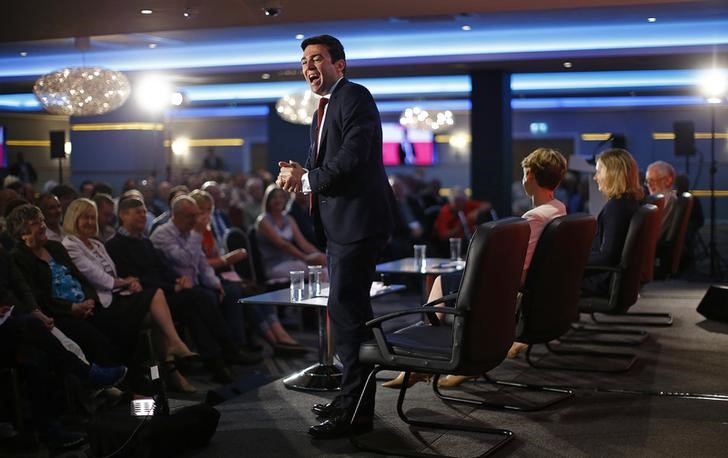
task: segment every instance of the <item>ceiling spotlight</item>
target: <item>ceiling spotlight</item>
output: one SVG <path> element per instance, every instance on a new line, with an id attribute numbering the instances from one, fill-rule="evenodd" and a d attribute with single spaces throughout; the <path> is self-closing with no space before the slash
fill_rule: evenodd
<path id="1" fill-rule="evenodd" d="M 141 11 L 140 9 L 140 14 L 145 15 L 149 15 L 153 14 L 153 10 L 149 9 L 142 9 Z"/>
<path id="2" fill-rule="evenodd" d="M 700 78 L 700 89 L 707 102 L 712 104 L 721 103 L 728 91 L 728 72 L 717 69 L 713 69 L 704 72 Z"/>
<path id="3" fill-rule="evenodd" d="M 572 63 L 568 61 L 566 61 L 562 63 L 563 67 L 569 69 L 567 68 L 572 68 Z"/>
<path id="4" fill-rule="evenodd" d="M 654 17 L 648 17 L 647 20 L 648 22 L 652 23 L 656 22 L 657 19 Z"/>
<path id="5" fill-rule="evenodd" d="M 266 80 L 270 79 L 271 77 L 272 76 L 268 73 L 265 73 L 261 74 L 261 79 Z"/>
<path id="6" fill-rule="evenodd" d="M 282 8 L 277 6 L 267 6 L 262 8 L 265 16 L 270 17 L 275 17 L 281 14 Z"/>
<path id="7" fill-rule="evenodd" d="M 22 57 L 26 57 L 28 54 L 28 52 L 24 51 L 22 51 L 18 54 Z"/>
<path id="8" fill-rule="evenodd" d="M 148 48 L 153 49 L 157 47 L 157 43 L 149 43 L 148 46 Z"/>
<path id="9" fill-rule="evenodd" d="M 304 37 L 304 35 L 302 34 L 296 34 L 295 37 L 297 40 L 302 40 Z"/>
<path id="10" fill-rule="evenodd" d="M 172 106 L 179 106 L 183 104 L 184 100 L 184 95 L 182 92 L 176 91 L 171 94 L 170 98 L 170 102 Z"/>
<path id="11" fill-rule="evenodd" d="M 152 75 L 145 78 L 134 85 L 134 93 L 138 103 L 144 108 L 150 111 L 160 111 L 170 106 L 173 90 L 172 86 L 164 77 L 157 75 Z"/>
<path id="12" fill-rule="evenodd" d="M 460 28 L 464 31 L 470 31 L 472 29 L 471 26 L 468 25 L 464 25 Z"/>
<path id="13" fill-rule="evenodd" d="M 173 154 L 177 156 L 181 156 L 185 155 L 189 152 L 190 146 L 190 140 L 185 137 L 181 137 L 172 141 L 171 147 Z"/>

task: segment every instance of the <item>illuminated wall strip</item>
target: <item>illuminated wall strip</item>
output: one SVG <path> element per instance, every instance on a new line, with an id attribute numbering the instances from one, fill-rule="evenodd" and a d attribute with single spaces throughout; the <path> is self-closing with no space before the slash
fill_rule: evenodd
<path id="1" fill-rule="evenodd" d="M 50 147 L 50 140 L 7 140 L 6 143 L 7 146 L 30 147 Z"/>
<path id="2" fill-rule="evenodd" d="M 189 139 L 189 147 L 238 147 L 244 145 L 245 141 L 241 138 L 213 138 L 209 139 Z M 171 147 L 171 140 L 164 140 L 164 147 Z"/>
<path id="3" fill-rule="evenodd" d="M 671 132 L 656 132 L 652 134 L 653 140 L 675 140 L 675 134 Z M 694 132 L 695 139 L 711 139 L 711 132 Z M 728 133 L 720 133 L 716 132 L 715 135 L 715 139 L 721 139 L 725 140 L 728 139 Z"/>
<path id="4" fill-rule="evenodd" d="M 609 140 L 612 134 L 610 133 L 584 133 L 580 135 L 582 141 L 605 141 Z"/>
<path id="5" fill-rule="evenodd" d="M 711 194 L 710 190 L 691 190 L 690 193 L 697 197 L 709 197 L 712 195 Z M 715 196 L 718 197 L 728 197 L 728 190 L 716 190 L 715 192 Z"/>
<path id="6" fill-rule="evenodd" d="M 138 122 L 136 123 L 105 123 L 83 124 L 75 124 L 71 126 L 71 131 L 111 131 L 130 130 L 153 131 L 164 131 L 164 124 L 160 123 L 150 123 Z"/>
<path id="7" fill-rule="evenodd" d="M 451 139 L 454 135 L 443 134 L 439 134 L 435 136 L 435 142 L 438 143 L 449 143 Z M 472 140 L 472 136 L 468 134 L 464 134 L 463 136 L 465 141 L 469 144 Z"/>

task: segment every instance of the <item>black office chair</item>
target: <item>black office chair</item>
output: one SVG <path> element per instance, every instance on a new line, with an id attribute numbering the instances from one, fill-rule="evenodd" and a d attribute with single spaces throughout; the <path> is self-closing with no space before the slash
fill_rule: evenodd
<path id="1" fill-rule="evenodd" d="M 665 222 L 668 226 L 662 239 L 658 241 L 655 266 L 655 278 L 668 279 L 678 272 L 688 226 L 694 202 L 694 198 L 691 194 L 686 192 L 679 195 L 673 205 L 675 206 L 670 221 Z"/>
<path id="2" fill-rule="evenodd" d="M 360 361 L 375 366 L 369 375 L 363 393 L 374 383 L 376 374 L 382 370 L 405 371 L 405 379 L 400 391 L 397 403 L 397 411 L 400 418 L 412 426 L 476 432 L 497 435 L 501 439 L 481 456 L 490 455 L 513 438 L 512 431 L 469 425 L 460 425 L 453 421 L 444 423 L 411 419 L 404 414 L 402 407 L 408 387 L 409 376 L 412 371 L 434 374 L 435 387 L 441 374 L 480 375 L 497 366 L 503 361 L 512 343 L 515 329 L 515 304 L 530 231 L 528 223 L 520 218 L 509 218 L 485 224 L 479 227 L 471 242 L 467 254 L 467 261 L 459 291 L 456 295 L 446 296 L 416 309 L 403 310 L 375 318 L 366 324 L 374 331 L 375 339 L 363 344 L 360 349 Z M 382 324 L 392 319 L 411 314 L 428 314 L 433 325 L 412 326 L 384 335 Z M 360 449 L 379 453 L 412 456 L 430 456 L 406 451 L 377 449 L 352 436 L 352 443 Z M 434 312 L 443 313 L 453 317 L 452 326 L 440 325 Z M 432 307 L 438 303 L 447 302 L 454 299 L 454 307 Z M 361 397 L 351 421 L 356 421 L 361 403 Z"/>
<path id="3" fill-rule="evenodd" d="M 586 296 L 581 298 L 579 302 L 579 310 L 583 313 L 589 313 L 595 323 L 608 324 L 620 324 L 615 321 L 606 321 L 598 315 L 626 315 L 629 308 L 637 301 L 642 283 L 643 262 L 651 252 L 651 244 L 656 242 L 657 229 L 660 223 L 658 208 L 651 204 L 645 204 L 639 208 L 632 217 L 622 252 L 620 261 L 617 266 L 587 266 L 586 271 L 610 272 L 610 278 L 609 295 L 605 297 L 595 296 Z M 644 331 L 596 329 L 597 332 L 620 334 L 633 334 L 639 337 L 638 343 L 646 339 L 648 334 Z M 633 316 L 654 316 L 650 313 L 629 313 Z M 581 331 L 591 329 L 582 327 Z"/>
<path id="4" fill-rule="evenodd" d="M 240 228 L 232 227 L 227 229 L 224 235 L 223 242 L 226 252 L 230 252 L 237 249 L 245 249 L 247 253 L 247 257 L 242 261 L 235 264 L 234 266 L 236 273 L 240 276 L 243 286 L 243 293 L 245 296 L 252 295 L 264 292 L 264 288 L 259 283 L 254 263 L 254 255 L 247 235 Z"/>
<path id="5" fill-rule="evenodd" d="M 257 232 L 255 227 L 251 227 L 247 233 L 249 248 L 248 253 L 251 258 L 256 279 L 257 279 L 257 284 L 267 290 L 273 290 L 288 286 L 289 278 L 266 278 L 262 257 L 259 249 Z"/>

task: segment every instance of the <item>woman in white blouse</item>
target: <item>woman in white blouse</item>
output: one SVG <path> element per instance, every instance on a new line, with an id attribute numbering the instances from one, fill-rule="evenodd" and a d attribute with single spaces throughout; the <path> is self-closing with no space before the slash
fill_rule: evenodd
<path id="1" fill-rule="evenodd" d="M 97 211 L 95 203 L 87 198 L 80 198 L 71 202 L 65 214 L 63 227 L 67 235 L 62 242 L 79 271 L 86 277 L 96 290 L 102 309 L 98 311 L 108 324 L 104 329 L 114 335 L 110 337 L 128 350 L 128 356 L 133 355 L 139 329 L 144 323 L 153 322 L 161 331 L 164 341 L 164 348 L 172 386 L 182 391 L 191 392 L 196 390 L 176 369 L 173 363 L 175 359 L 193 358 L 199 355 L 190 351 L 177 333 L 163 291 L 159 289 L 143 289 L 137 278 L 131 277 L 121 278 L 117 276 L 115 265 L 109 256 L 103 244 L 94 238 L 98 234 Z"/>

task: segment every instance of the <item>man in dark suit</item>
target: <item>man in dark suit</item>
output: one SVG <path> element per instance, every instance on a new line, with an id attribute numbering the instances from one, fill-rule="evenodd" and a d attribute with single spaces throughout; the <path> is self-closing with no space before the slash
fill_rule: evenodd
<path id="1" fill-rule="evenodd" d="M 281 170 L 277 183 L 287 191 L 310 193 L 315 228 L 321 240 L 326 240 L 330 285 L 328 309 L 332 324 L 335 349 L 343 365 L 342 392 L 329 404 L 316 404 L 312 410 L 324 421 L 310 428 L 309 433 L 316 437 L 336 437 L 371 428 L 374 408 L 374 389 L 367 393 L 361 408 L 361 420 L 355 426 L 349 423 L 370 368 L 359 363 L 358 354 L 360 343 L 373 337 L 364 323 L 373 317 L 369 294 L 378 256 L 391 232 L 393 199 L 382 161 L 382 137 L 380 116 L 373 98 L 367 89 L 344 78 L 346 63 L 343 47 L 337 39 L 327 34 L 309 38 L 303 41 L 302 72 L 312 91 L 321 97 L 317 116 L 312 125 L 309 153 L 305 168 L 292 161 L 279 163 Z"/>

